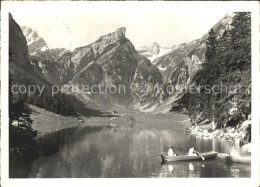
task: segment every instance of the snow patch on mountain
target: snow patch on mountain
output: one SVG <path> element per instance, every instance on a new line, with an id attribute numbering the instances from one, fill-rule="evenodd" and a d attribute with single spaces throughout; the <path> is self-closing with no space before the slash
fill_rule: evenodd
<path id="1" fill-rule="evenodd" d="M 166 67 L 157 66 L 159 70 L 164 71 L 168 68 Z"/>
<path id="2" fill-rule="evenodd" d="M 136 49 L 139 54 L 141 54 L 146 57 L 153 63 L 153 61 L 160 57 L 170 53 L 171 51 L 172 53 L 173 48 L 168 48 L 159 46 L 157 43 L 154 43 L 151 47 L 147 47 L 147 46 L 140 47 Z M 154 52 L 154 48 L 157 47 L 156 51 L 158 52 L 156 53 Z"/>
<path id="3" fill-rule="evenodd" d="M 153 55 L 150 57 L 147 58 L 152 62 L 156 59 L 160 57 L 170 53 L 171 51 L 172 53 L 172 49 L 170 48 L 161 48 L 160 46 L 160 51 L 157 55 Z"/>
<path id="4" fill-rule="evenodd" d="M 45 46 L 44 46 L 39 50 L 44 51 L 48 50 L 49 49 Z"/>

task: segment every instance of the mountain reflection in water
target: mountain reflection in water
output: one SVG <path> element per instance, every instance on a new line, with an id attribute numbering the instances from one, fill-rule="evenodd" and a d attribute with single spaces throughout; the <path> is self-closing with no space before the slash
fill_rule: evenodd
<path id="1" fill-rule="evenodd" d="M 230 143 L 214 141 L 209 139 L 198 138 L 189 135 L 185 135 L 184 128 L 180 123 L 167 122 L 161 123 L 146 123 L 137 121 L 133 126 L 120 121 L 111 126 L 109 119 L 107 122 L 87 124 L 42 136 L 40 139 L 58 147 L 60 151 L 47 157 L 41 157 L 32 164 L 31 171 L 28 177 L 60 178 L 61 177 L 74 178 L 103 177 L 107 178 L 112 177 L 118 178 L 141 177 L 250 177 L 251 169 L 251 164 L 246 164 L 228 163 L 215 159 L 203 161 L 180 161 L 162 165 L 160 155 L 163 153 L 167 153 L 169 146 L 173 145 L 178 150 L 183 153 L 186 153 L 190 147 L 194 147 L 198 152 L 204 152 L 214 150 L 220 152 L 228 152 L 232 149 L 240 151 L 239 148 Z"/>

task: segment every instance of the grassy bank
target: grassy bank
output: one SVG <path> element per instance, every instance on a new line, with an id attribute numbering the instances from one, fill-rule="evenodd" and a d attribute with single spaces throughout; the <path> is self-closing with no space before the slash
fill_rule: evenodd
<path id="1" fill-rule="evenodd" d="M 48 111 L 38 107 L 31 105 L 30 106 L 31 110 L 32 108 L 32 113 L 31 117 L 33 121 L 32 126 L 32 128 L 38 132 L 38 135 L 46 134 L 49 133 L 63 129 L 72 127 L 77 126 L 79 122 L 77 118 L 70 116 L 62 116 Z"/>
<path id="2" fill-rule="evenodd" d="M 43 142 L 38 142 L 37 138 L 44 134 L 46 134 L 64 129 L 66 128 L 75 127 L 79 124 L 78 118 L 76 118 L 69 116 L 63 116 L 50 112 L 38 107 L 32 105 L 28 105 L 32 111 L 31 118 L 33 121 L 32 125 L 32 129 L 37 131 L 37 135 L 34 139 L 34 144 L 31 146 L 23 145 L 22 147 L 18 147 L 10 148 L 9 152 L 10 156 L 10 167 L 9 174 L 11 178 L 22 178 L 27 177 L 30 170 L 31 163 L 35 161 L 38 157 L 43 155 L 47 156 L 54 153 L 58 151 L 58 148 Z"/>

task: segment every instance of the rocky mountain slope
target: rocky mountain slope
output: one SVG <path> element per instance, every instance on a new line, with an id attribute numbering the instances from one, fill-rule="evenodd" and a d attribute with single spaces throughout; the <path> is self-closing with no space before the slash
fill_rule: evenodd
<path id="1" fill-rule="evenodd" d="M 70 115 L 73 113 L 73 109 L 69 102 L 64 94 L 58 93 L 54 96 L 52 96 L 51 89 L 51 83 L 47 78 L 46 80 L 46 75 L 41 66 L 41 61 L 32 62 L 32 61 L 28 51 L 27 42 L 19 25 L 16 23 L 11 14 L 9 14 L 9 65 L 10 79 L 12 83 L 18 85 L 22 85 L 26 87 L 25 94 L 14 94 L 17 99 L 18 97 L 27 102 L 53 112 L 64 115 Z M 28 91 L 29 85 L 32 86 L 44 88 L 40 96 L 39 90 L 29 95 Z M 53 75 L 58 73 L 53 71 Z"/>
<path id="2" fill-rule="evenodd" d="M 34 70 L 34 68 L 31 64 L 29 60 L 29 57 L 27 43 L 19 25 L 15 22 L 11 14 L 9 16 L 9 52 L 12 57 L 13 61 L 11 61 L 9 65 L 10 67 L 10 72 L 18 77 L 16 78 L 19 79 L 18 76 L 20 74 L 26 74 L 25 72 L 29 71 L 33 72 L 31 74 L 27 74 L 26 76 L 31 77 L 35 77 L 36 81 L 41 83 L 44 84 L 48 84 L 48 82 L 44 79 L 44 75 L 40 72 L 36 73 Z"/>
<path id="3" fill-rule="evenodd" d="M 102 36 L 94 42 L 88 45 L 74 49 L 72 52 L 62 49 L 49 49 L 46 43 L 42 38 L 38 36 L 37 32 L 27 27 L 23 27 L 23 32 L 26 37 L 30 55 L 30 62 L 38 74 L 50 83 L 55 84 L 63 85 L 63 88 L 75 88 L 73 94 L 89 105 L 95 108 L 102 108 L 105 106 L 113 106 L 118 104 L 128 106 L 133 105 L 141 110 L 150 111 L 168 111 L 172 108 L 172 103 L 182 96 L 184 91 L 189 85 L 193 83 L 193 77 L 202 67 L 205 62 L 205 43 L 207 34 L 198 39 L 169 48 L 164 48 L 155 43 L 149 47 L 141 47 L 136 50 L 130 40 L 125 37 L 126 29 L 121 27 L 114 32 Z M 100 85 L 101 91 L 112 85 L 115 86 L 124 85 L 126 94 L 93 94 L 91 91 L 83 92 L 77 89 L 78 85 L 86 85 L 89 87 L 96 85 Z M 213 26 L 218 38 L 225 30 L 230 29 L 230 24 L 232 20 L 232 15 L 227 15 L 215 25 Z"/>
<path id="4" fill-rule="evenodd" d="M 30 55 L 31 55 L 37 56 L 48 60 L 57 60 L 61 57 L 66 53 L 69 53 L 70 51 L 63 48 L 58 48 L 50 49 L 44 39 L 38 35 L 37 31 L 25 26 L 21 26 L 22 31 L 26 39 L 28 47 L 28 51 Z"/>
<path id="5" fill-rule="evenodd" d="M 88 45 L 74 49 L 72 52 L 62 49 L 49 49 L 45 41 L 33 30 L 27 27 L 21 27 L 27 43 L 28 48 L 29 60 L 34 69 L 39 75 L 50 83 L 61 85 L 66 93 L 75 96 L 85 103 L 87 107 L 97 109 L 106 108 L 110 108 L 118 104 L 125 106 L 129 106 L 133 103 L 139 102 L 142 98 L 157 92 L 155 88 L 146 88 L 145 85 L 150 84 L 154 85 L 162 83 L 162 78 L 158 68 L 157 68 L 144 56 L 138 53 L 129 39 L 125 37 L 126 29 L 121 27 L 114 32 L 102 36 L 94 42 Z M 107 90 L 109 92 L 110 86 L 122 89 L 115 92 L 106 94 L 100 92 L 99 88 L 103 91 Z M 82 85 L 89 88 L 88 91 L 77 89 Z M 156 45 L 151 49 L 156 52 Z M 97 87 L 92 90 L 91 87 Z M 57 53 L 52 53 L 54 51 Z"/>
<path id="6" fill-rule="evenodd" d="M 209 31 L 206 42 L 205 61 L 208 62 L 204 64 L 202 70 L 198 71 L 193 80 L 195 86 L 198 88 L 200 87 L 199 92 L 190 91 L 186 93 L 179 99 L 175 103 L 172 109 L 172 111 L 184 112 L 190 116 L 192 126 L 189 131 L 193 134 L 212 138 L 216 137 L 228 141 L 234 141 L 240 146 L 251 142 L 251 64 L 251 12 L 235 12 L 230 25 L 230 29 L 226 30 L 221 36 L 212 29 Z M 226 22 L 223 19 L 221 23 Z"/>
<path id="7" fill-rule="evenodd" d="M 111 86 L 116 86 L 118 89 L 121 85 L 125 87 L 125 93 L 114 93 L 105 95 L 100 93 L 94 94 L 85 94 L 85 97 L 92 98 L 103 107 L 116 104 L 127 105 L 134 101 L 135 97 L 139 98 L 143 95 L 150 94 L 151 90 L 145 89 L 141 89 L 142 82 L 155 84 L 162 82 L 161 76 L 159 70 L 154 66 L 151 63 L 147 58 L 139 54 L 131 42 L 125 36 L 126 28 L 118 28 L 115 32 L 102 36 L 96 41 L 86 46 L 74 49 L 70 58 L 66 60 L 71 62 L 75 65 L 74 74 L 70 84 L 81 84 L 90 86 L 100 85 L 103 90 Z"/>
<path id="8" fill-rule="evenodd" d="M 67 64 L 68 63 L 63 63 L 64 59 L 66 60 L 67 58 L 71 53 L 70 51 L 63 48 L 58 48 L 50 49 L 43 38 L 39 36 L 37 32 L 28 27 L 22 25 L 21 29 L 26 40 L 28 48 L 29 58 L 30 63 L 32 64 L 36 72 L 40 75 L 50 83 L 52 84 L 56 84 L 60 85 L 66 82 L 71 78 L 73 70 L 73 66 L 71 63 Z"/>
<path id="9" fill-rule="evenodd" d="M 200 38 L 187 43 L 184 43 L 174 47 L 171 52 L 158 58 L 153 61 L 153 64 L 158 67 L 164 67 L 160 69 L 163 80 L 163 88 L 171 88 L 170 91 L 162 90 L 160 94 L 161 100 L 158 105 L 156 102 L 156 107 L 154 107 L 155 105 L 151 103 L 147 103 L 141 107 L 144 109 L 149 110 L 157 109 L 155 110 L 160 111 L 167 111 L 171 109 L 172 103 L 183 95 L 183 91 L 187 89 L 188 85 L 192 84 L 194 75 L 200 70 L 205 62 L 205 54 L 206 44 L 205 44 L 208 34 L 206 34 Z M 231 28 L 231 24 L 233 16 L 233 14 L 227 15 L 216 24 L 212 27 L 216 33 L 217 39 L 221 36 L 225 30 L 229 30 Z"/>

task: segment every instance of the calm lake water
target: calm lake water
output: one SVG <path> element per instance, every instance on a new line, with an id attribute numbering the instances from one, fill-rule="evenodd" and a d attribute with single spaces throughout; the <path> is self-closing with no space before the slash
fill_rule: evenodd
<path id="1" fill-rule="evenodd" d="M 184 116 L 176 115 L 156 115 L 152 116 L 135 118 L 138 120 L 133 124 L 123 118 L 118 118 L 118 120 L 113 122 L 108 118 L 87 118 L 85 122 L 74 128 L 66 129 L 46 135 L 42 135 L 41 140 L 59 148 L 58 152 L 47 157 L 41 157 L 32 164 L 28 177 L 59 178 L 63 177 L 70 178 L 94 178 L 98 177 L 111 178 L 124 178 L 139 177 L 143 178 L 152 177 L 250 177 L 251 169 L 251 164 L 228 163 L 215 159 L 203 161 L 185 161 L 173 162 L 169 164 L 162 164 L 160 156 L 163 153 L 167 153 L 169 146 L 173 145 L 175 148 L 184 153 L 188 151 L 190 147 L 194 147 L 197 151 L 202 152 L 214 150 L 219 152 L 242 151 L 231 143 L 223 142 L 219 142 L 214 140 L 198 138 L 190 135 L 185 135 L 185 123 L 179 121 L 185 120 Z"/>

